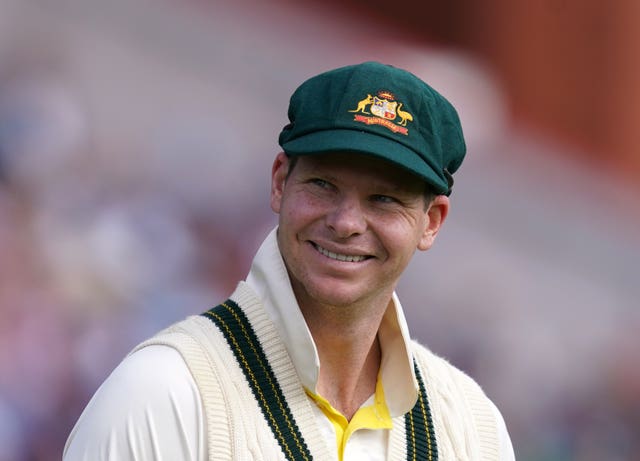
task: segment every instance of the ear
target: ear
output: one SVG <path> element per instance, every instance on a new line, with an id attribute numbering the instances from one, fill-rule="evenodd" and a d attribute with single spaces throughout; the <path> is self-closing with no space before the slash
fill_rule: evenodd
<path id="1" fill-rule="evenodd" d="M 289 160 L 284 152 L 280 152 L 276 156 L 272 166 L 271 191 L 271 195 L 270 202 L 272 210 L 276 213 L 280 212 L 282 198 L 286 179 L 289 168 Z"/>
<path id="2" fill-rule="evenodd" d="M 432 201 L 427 211 L 425 212 L 427 221 L 425 228 L 417 247 L 420 251 L 425 251 L 431 248 L 439 231 L 447 216 L 449 211 L 449 198 L 444 195 L 437 195 Z"/>

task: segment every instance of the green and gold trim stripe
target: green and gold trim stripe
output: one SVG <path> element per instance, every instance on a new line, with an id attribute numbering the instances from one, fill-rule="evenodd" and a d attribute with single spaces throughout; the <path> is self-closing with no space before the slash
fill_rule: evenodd
<path id="1" fill-rule="evenodd" d="M 419 386 L 419 393 L 418 400 L 411 411 L 405 415 L 405 426 L 407 445 L 407 460 L 412 461 L 424 460 L 433 461 L 437 461 L 438 457 L 434 427 L 425 387 L 417 365 L 414 360 L 414 367 L 416 376 Z"/>
<path id="2" fill-rule="evenodd" d="M 255 333 L 252 328 L 245 314 L 235 302 L 228 300 L 202 314 L 213 322 L 221 331 L 234 355 L 247 381 L 275 438 L 288 461 L 312 461 L 312 456 L 295 421 L 273 371 Z M 415 371 L 420 391 L 417 403 L 410 412 L 405 415 L 405 426 L 408 461 L 438 461 L 436 442 L 431 413 L 423 380 L 416 364 L 414 363 Z"/>
<path id="3" fill-rule="evenodd" d="M 290 461 L 312 461 L 312 456 L 295 421 L 273 371 L 261 346 L 257 337 L 243 311 L 231 299 L 202 314 L 211 320 L 219 328 L 236 358 L 271 430 L 286 457 Z"/>

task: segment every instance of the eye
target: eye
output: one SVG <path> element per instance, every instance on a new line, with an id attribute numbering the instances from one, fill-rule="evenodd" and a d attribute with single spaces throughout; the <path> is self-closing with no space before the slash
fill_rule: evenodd
<path id="1" fill-rule="evenodd" d="M 312 178 L 309 182 L 312 184 L 317 186 L 323 189 L 327 189 L 331 187 L 331 184 L 327 181 L 323 179 L 317 178 Z"/>
<path id="2" fill-rule="evenodd" d="M 378 203 L 396 203 L 399 201 L 395 198 L 387 195 L 378 194 L 376 194 L 371 196 L 371 200 Z"/>

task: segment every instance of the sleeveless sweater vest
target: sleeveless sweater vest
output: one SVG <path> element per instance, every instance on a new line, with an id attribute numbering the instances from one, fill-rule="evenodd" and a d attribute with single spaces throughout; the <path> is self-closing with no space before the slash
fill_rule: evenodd
<path id="1" fill-rule="evenodd" d="M 229 300 L 199 316 L 193 316 L 168 328 L 138 346 L 135 350 L 153 344 L 163 344 L 173 347 L 181 353 L 197 384 L 205 411 L 209 460 L 255 460 L 322 461 L 336 458 L 336 446 L 326 446 L 308 398 L 278 333 L 250 288 L 242 282 Z M 418 344 L 413 344 L 414 365 L 420 390 L 419 398 L 412 410 L 401 417 L 394 418 L 388 450 L 388 460 L 498 460 L 499 453 L 496 423 L 489 401 L 474 381 Z"/>

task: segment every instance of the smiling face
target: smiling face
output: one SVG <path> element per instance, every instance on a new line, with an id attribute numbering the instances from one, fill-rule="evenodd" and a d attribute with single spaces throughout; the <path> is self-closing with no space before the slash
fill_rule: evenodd
<path id="1" fill-rule="evenodd" d="M 275 158 L 272 174 L 271 207 L 279 216 L 278 243 L 298 302 L 303 309 L 307 305 L 349 306 L 359 304 L 381 303 L 386 306 L 401 274 L 406 267 L 416 249 L 428 250 L 448 212 L 448 198 L 439 195 L 429 204 L 425 203 L 423 182 L 408 172 L 385 161 L 362 155 L 341 153 L 305 156 L 299 157 L 294 168 L 289 173 L 289 159 L 282 153 Z"/>

